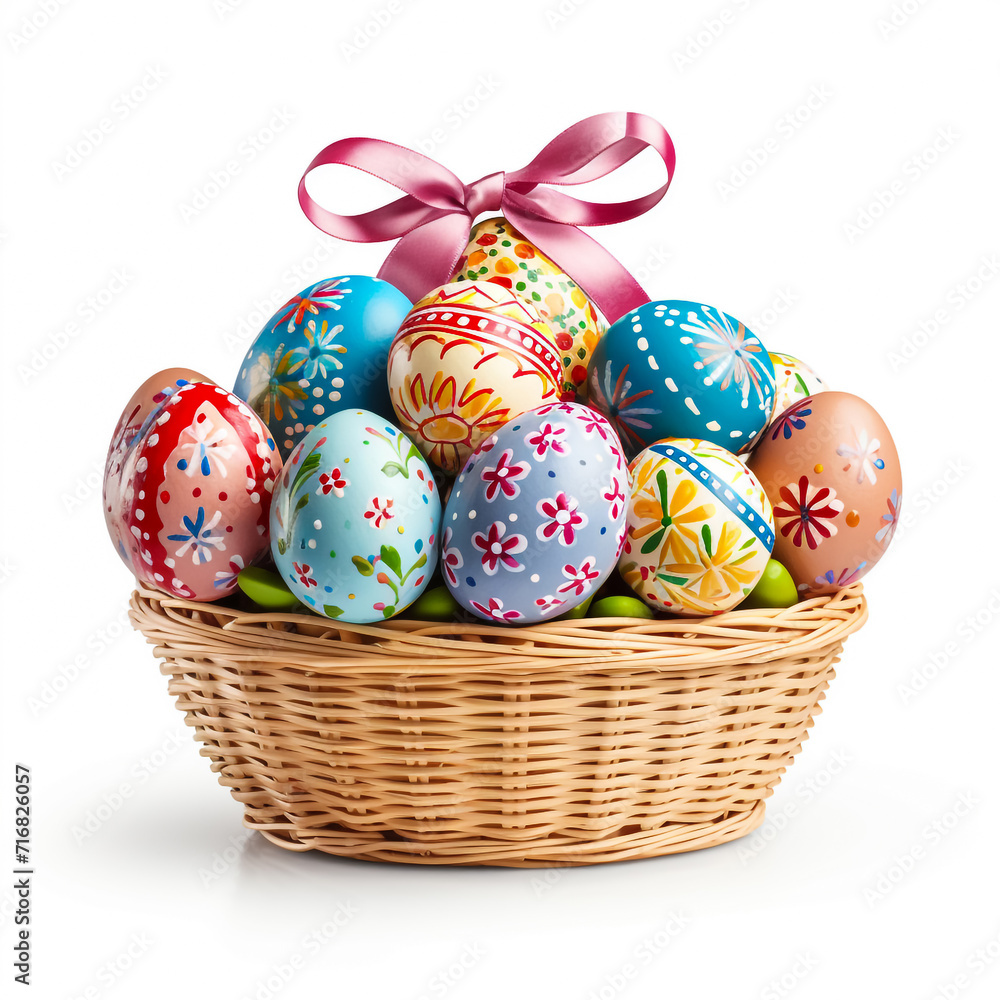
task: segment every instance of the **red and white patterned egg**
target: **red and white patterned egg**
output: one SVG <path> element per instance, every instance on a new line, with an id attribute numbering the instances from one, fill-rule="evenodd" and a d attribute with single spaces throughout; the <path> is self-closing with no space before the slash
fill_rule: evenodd
<path id="1" fill-rule="evenodd" d="M 147 414 L 139 430 L 117 451 L 113 441 L 104 488 L 106 520 L 120 556 L 142 583 L 178 597 L 209 602 L 232 593 L 239 571 L 263 557 L 269 549 L 268 518 L 274 483 L 281 470 L 281 457 L 265 425 L 247 404 L 223 388 L 208 381 L 188 382 L 162 397 Z M 125 427 L 133 420 L 127 413 L 122 415 Z"/>
<path id="2" fill-rule="evenodd" d="M 108 529 L 119 552 L 128 552 L 129 548 L 119 536 L 120 522 L 111 514 L 118 505 L 118 493 L 122 479 L 122 466 L 129 447 L 138 437 L 151 413 L 159 408 L 167 398 L 183 386 L 191 382 L 209 382 L 205 376 L 187 368 L 171 368 L 157 372 L 140 385 L 126 404 L 115 427 L 106 458 L 103 485 L 103 508 Z"/>

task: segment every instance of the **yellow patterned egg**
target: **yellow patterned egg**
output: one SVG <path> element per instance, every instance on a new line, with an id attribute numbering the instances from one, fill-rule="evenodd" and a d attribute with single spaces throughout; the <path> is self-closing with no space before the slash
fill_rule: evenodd
<path id="1" fill-rule="evenodd" d="M 599 339 L 607 328 L 606 319 L 570 277 L 555 263 L 531 243 L 502 216 L 481 221 L 473 228 L 467 248 L 457 267 L 455 278 L 493 283 L 514 291 L 534 304 L 553 331 L 562 369 L 562 390 L 567 393 L 585 390 L 588 362 Z"/>
<path id="2" fill-rule="evenodd" d="M 655 609 L 685 616 L 715 615 L 735 607 L 754 587 L 764 571 L 774 544 L 773 508 L 758 481 L 738 457 L 712 442 L 694 439 L 668 438 L 649 446 L 634 459 L 630 467 L 633 482 L 625 546 L 619 562 L 619 572 L 635 593 Z"/>
<path id="3" fill-rule="evenodd" d="M 775 372 L 775 400 L 770 423 L 774 424 L 778 418 L 788 407 L 802 399 L 812 396 L 829 388 L 811 367 L 793 356 L 781 353 L 768 352 Z"/>
<path id="4" fill-rule="evenodd" d="M 417 302 L 400 327 L 391 346 L 388 361 L 388 384 L 391 401 L 401 427 L 429 460 L 448 473 L 456 473 L 480 442 L 512 419 L 547 402 L 560 400 L 561 366 L 549 327 L 533 304 L 501 286 L 487 282 L 457 281 L 439 287 Z"/>

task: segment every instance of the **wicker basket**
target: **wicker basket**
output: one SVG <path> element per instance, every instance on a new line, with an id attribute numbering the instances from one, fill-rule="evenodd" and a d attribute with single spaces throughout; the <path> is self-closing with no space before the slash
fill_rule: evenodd
<path id="1" fill-rule="evenodd" d="M 512 628 L 395 619 L 376 626 L 348 625 L 304 615 L 251 614 L 138 590 L 131 599 L 131 619 L 164 660 L 161 670 L 219 779 L 245 808 L 245 824 L 282 847 L 368 859 L 431 864 L 480 864 L 521 867 L 588 864 L 700 849 L 742 837 L 762 822 L 765 800 L 802 745 L 846 637 L 864 623 L 868 613 L 860 584 L 838 593 L 775 611 L 737 611 L 706 619 L 637 621 L 633 619 L 582 620 Z"/>

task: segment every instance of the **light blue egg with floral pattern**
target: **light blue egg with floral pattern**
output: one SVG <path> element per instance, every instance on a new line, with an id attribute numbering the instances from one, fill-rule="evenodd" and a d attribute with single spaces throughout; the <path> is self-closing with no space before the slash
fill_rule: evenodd
<path id="1" fill-rule="evenodd" d="M 710 305 L 684 300 L 663 300 L 646 303 L 619 318 L 600 339 L 588 368 L 589 403 L 608 415 L 632 455 L 665 437 L 677 437 L 709 440 L 734 453 L 747 452 L 762 433 L 772 414 L 775 397 L 774 367 L 763 344 L 742 322 Z"/>
<path id="2" fill-rule="evenodd" d="M 369 276 L 347 275 L 318 281 L 291 298 L 269 319 L 244 358 L 233 391 L 262 417 L 277 443 L 283 459 L 319 421 L 340 410 L 359 407 L 392 416 L 386 377 L 388 347 L 412 304 L 389 282 Z"/>
<path id="3" fill-rule="evenodd" d="M 401 612 L 424 591 L 437 566 L 441 505 L 437 484 L 424 457 L 408 437 L 377 414 L 360 408 L 340 411 L 315 426 L 292 451 L 274 493 L 270 513 L 271 550 L 278 571 L 293 593 L 308 607 L 328 617 L 352 623 L 378 622 Z"/>

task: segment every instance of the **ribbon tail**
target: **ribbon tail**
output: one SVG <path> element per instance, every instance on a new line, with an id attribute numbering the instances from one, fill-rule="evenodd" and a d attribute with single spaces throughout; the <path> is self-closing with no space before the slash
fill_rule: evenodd
<path id="1" fill-rule="evenodd" d="M 610 323 L 651 299 L 627 269 L 597 241 L 576 227 L 547 220 L 507 205 L 505 213 L 510 222 L 563 269 L 563 261 L 572 262 L 571 278 L 601 311 Z"/>
<path id="2" fill-rule="evenodd" d="M 377 276 L 395 286 L 414 304 L 436 286 L 449 281 L 467 244 L 471 225 L 470 217 L 462 212 L 451 212 L 410 231 L 400 238 L 380 269 Z"/>

